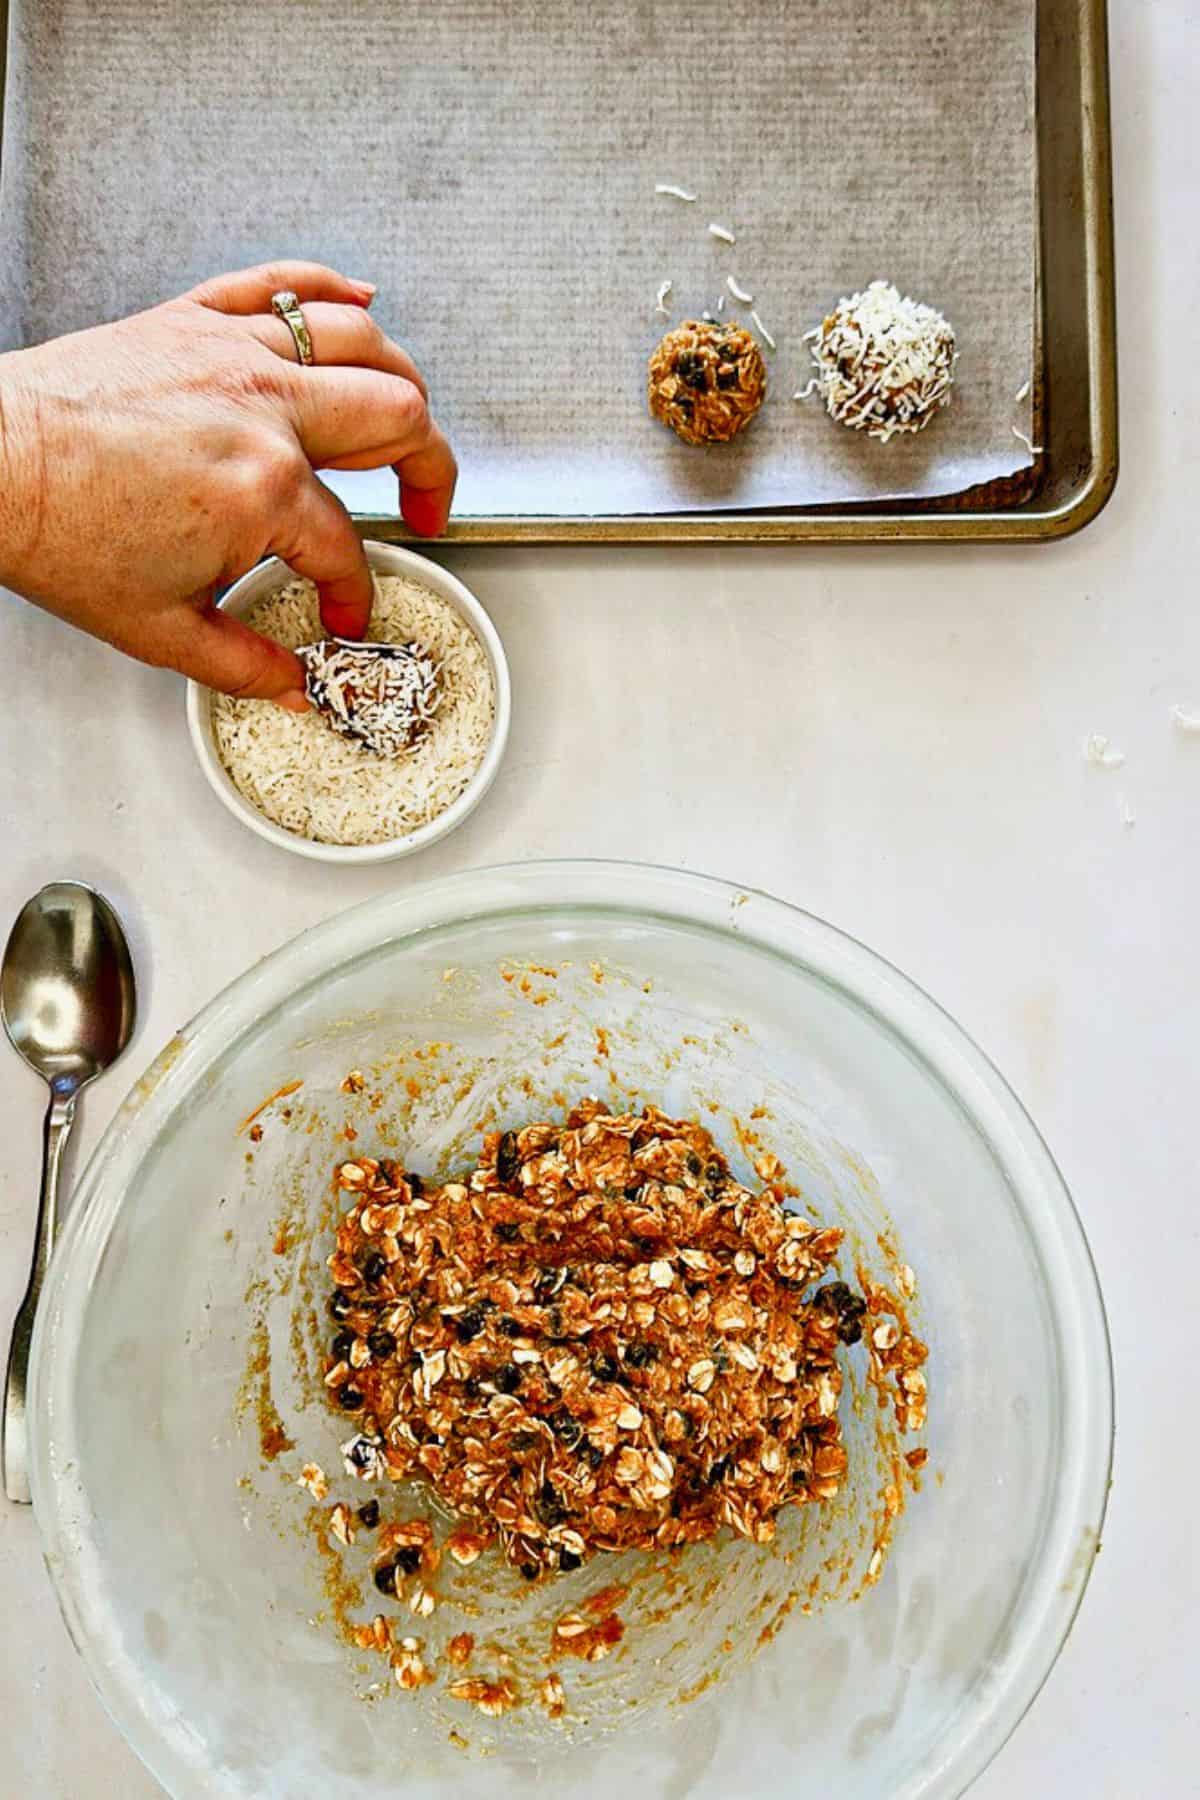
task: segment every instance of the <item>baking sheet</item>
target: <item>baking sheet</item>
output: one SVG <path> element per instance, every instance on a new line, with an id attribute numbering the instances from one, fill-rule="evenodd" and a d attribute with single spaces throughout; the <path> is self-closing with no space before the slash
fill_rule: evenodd
<path id="1" fill-rule="evenodd" d="M 469 515 L 651 513 L 943 494 L 1029 466 L 1011 425 L 1029 421 L 1012 397 L 1032 375 L 1035 217 L 1032 0 L 751 0 L 737 13 L 713 0 L 467 1 L 452 7 L 393 0 L 261 0 L 253 9 L 228 0 L 16 0 L 1 223 L 8 276 L 0 290 L 4 341 L 27 341 L 145 305 L 209 272 L 283 251 L 316 255 L 380 282 L 379 317 L 415 350 L 464 467 L 458 510 Z M 956 403 L 921 438 L 880 446 L 834 427 L 815 404 L 789 400 L 806 378 L 802 334 L 839 294 L 880 274 L 942 306 L 960 333 Z M 679 445 L 644 416 L 644 360 L 664 322 L 652 312 L 658 283 L 671 277 L 677 318 L 713 305 L 729 271 L 750 289 L 780 348 L 770 360 L 774 396 L 750 433 L 728 449 L 701 453 Z M 358 511 L 395 511 L 390 479 L 334 478 Z M 694 207 L 654 194 L 656 181 L 677 181 L 702 196 Z M 737 232 L 732 250 L 707 235 L 710 218 Z"/>

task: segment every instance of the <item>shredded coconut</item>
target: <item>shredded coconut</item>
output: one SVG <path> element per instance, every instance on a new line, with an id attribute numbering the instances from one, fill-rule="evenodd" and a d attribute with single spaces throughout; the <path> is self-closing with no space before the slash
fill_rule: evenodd
<path id="1" fill-rule="evenodd" d="M 734 233 L 727 228 L 711 221 L 708 226 L 708 232 L 715 238 L 729 245 L 735 245 L 737 240 Z"/>
<path id="2" fill-rule="evenodd" d="M 1178 705 L 1174 705 L 1170 710 L 1172 719 L 1177 729 L 1186 734 L 1200 734 L 1200 714 L 1189 711 Z"/>
<path id="3" fill-rule="evenodd" d="M 726 297 L 723 292 L 718 298 L 716 305 L 716 310 L 718 315 L 724 312 Z"/>
<path id="4" fill-rule="evenodd" d="M 753 305 L 754 295 L 741 287 L 732 275 L 726 278 L 726 286 L 734 299 L 745 305 Z"/>
<path id="5" fill-rule="evenodd" d="M 1084 740 L 1083 748 L 1085 759 L 1094 766 L 1111 769 L 1122 766 L 1126 759 L 1124 753 L 1112 746 L 1107 736 L 1093 733 Z"/>
<path id="6" fill-rule="evenodd" d="M 1122 825 L 1126 829 L 1131 829 L 1136 823 L 1136 815 L 1125 795 L 1121 794 L 1117 798 L 1118 815 Z"/>
<path id="7" fill-rule="evenodd" d="M 821 325 L 808 332 L 818 387 L 830 418 L 886 443 L 896 433 L 918 433 L 950 399 L 957 353 L 954 331 L 943 315 L 931 306 L 901 295 L 894 285 L 878 279 L 862 291 L 841 300 Z"/>
<path id="8" fill-rule="evenodd" d="M 698 198 L 696 194 L 691 193 L 676 185 L 667 183 L 657 183 L 655 189 L 656 194 L 669 196 L 686 203 L 695 203 Z"/>
<path id="9" fill-rule="evenodd" d="M 673 282 L 669 279 L 662 282 L 657 290 L 655 312 L 664 316 L 669 316 L 669 310 L 666 304 L 667 297 L 672 292 Z"/>
<path id="10" fill-rule="evenodd" d="M 757 330 L 769 348 L 773 351 L 777 349 L 776 341 L 763 322 L 760 316 L 756 310 L 752 310 L 750 316 Z"/>
<path id="11" fill-rule="evenodd" d="M 1019 389 L 1014 397 L 1014 403 L 1019 404 L 1029 397 L 1031 389 L 1031 384 L 1029 380 L 1026 380 Z"/>
<path id="12" fill-rule="evenodd" d="M 419 643 L 437 666 L 441 701 L 409 753 L 385 759 L 351 740 L 334 735 L 318 712 L 292 713 L 269 702 L 214 695 L 212 703 L 213 730 L 219 757 L 242 795 L 272 822 L 310 840 L 346 845 L 376 843 L 407 835 L 441 815 L 462 794 L 480 765 L 492 732 L 496 700 L 486 653 L 473 631 L 447 603 L 414 579 L 386 575 L 376 581 L 369 640 L 390 644 Z M 287 647 L 297 650 L 322 638 L 316 590 L 311 581 L 296 579 L 252 606 L 244 622 Z"/>
<path id="13" fill-rule="evenodd" d="M 1011 425 L 1012 434 L 1026 447 L 1030 455 L 1038 455 L 1043 452 L 1044 446 L 1034 444 L 1028 434 L 1016 425 Z"/>

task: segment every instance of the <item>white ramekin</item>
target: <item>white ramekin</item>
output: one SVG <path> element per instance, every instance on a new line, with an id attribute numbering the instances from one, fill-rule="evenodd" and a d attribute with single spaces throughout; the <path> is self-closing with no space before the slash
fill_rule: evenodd
<path id="1" fill-rule="evenodd" d="M 474 810 L 493 783 L 507 743 L 511 720 L 511 685 L 507 661 L 500 637 L 481 603 L 461 581 L 434 562 L 403 546 L 367 541 L 364 546 L 370 566 L 379 575 L 403 575 L 420 582 L 456 611 L 478 639 L 488 660 L 495 696 L 494 722 L 484 756 L 463 793 L 441 815 L 407 835 L 367 845 L 338 845 L 310 840 L 269 820 L 240 792 L 223 765 L 215 741 L 212 718 L 213 692 L 192 681 L 187 682 L 186 707 L 189 732 L 199 764 L 213 791 L 230 812 L 257 835 L 283 849 L 319 861 L 348 864 L 376 863 L 407 856 L 438 842 L 460 825 Z M 222 608 L 241 618 L 258 599 L 292 579 L 292 572 L 278 558 L 267 559 L 232 585 L 221 601 Z"/>

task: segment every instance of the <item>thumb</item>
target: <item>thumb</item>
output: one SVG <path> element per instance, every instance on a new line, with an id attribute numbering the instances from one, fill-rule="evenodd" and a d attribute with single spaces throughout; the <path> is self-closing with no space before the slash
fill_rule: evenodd
<path id="1" fill-rule="evenodd" d="M 292 651 L 254 631 L 209 603 L 191 617 L 186 636 L 181 636 L 176 650 L 162 659 L 209 688 L 241 698 L 271 699 L 293 710 L 306 710 L 304 667 Z"/>

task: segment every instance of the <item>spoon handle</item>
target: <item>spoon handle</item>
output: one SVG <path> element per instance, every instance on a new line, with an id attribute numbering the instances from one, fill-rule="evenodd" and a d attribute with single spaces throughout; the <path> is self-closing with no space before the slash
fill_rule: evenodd
<path id="1" fill-rule="evenodd" d="M 33 1258 L 29 1282 L 14 1324 L 5 1385 L 3 1431 L 3 1466 L 5 1490 L 10 1501 L 28 1504 L 30 1500 L 26 1396 L 31 1342 L 39 1297 L 57 1232 L 59 1175 L 63 1151 L 75 1118 L 76 1091 L 53 1095 L 45 1117 L 42 1174 Z"/>

